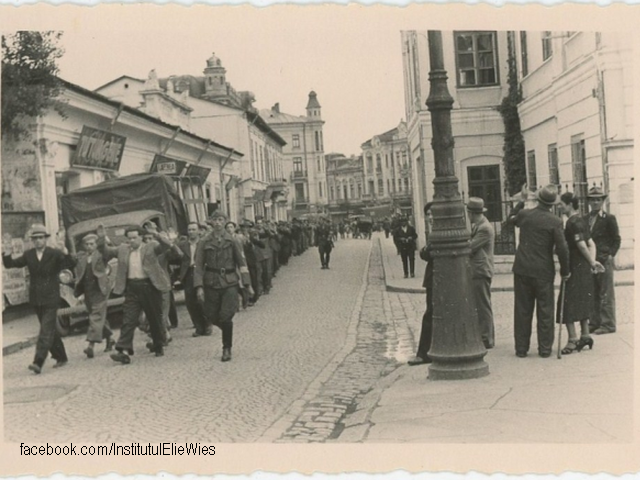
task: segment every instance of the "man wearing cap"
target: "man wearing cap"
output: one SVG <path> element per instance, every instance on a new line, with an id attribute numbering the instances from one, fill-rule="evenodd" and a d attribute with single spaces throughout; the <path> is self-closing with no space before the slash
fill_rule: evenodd
<path id="1" fill-rule="evenodd" d="M 211 336 L 211 326 L 206 324 L 202 307 L 197 298 L 196 289 L 194 285 L 195 259 L 197 248 L 201 239 L 198 222 L 190 222 L 187 227 L 187 238 L 181 240 L 178 245 L 182 253 L 178 277 L 184 289 L 185 295 L 185 303 L 190 317 L 195 328 L 192 337 Z"/>
<path id="2" fill-rule="evenodd" d="M 484 206 L 484 199 L 476 197 L 470 197 L 467 206 L 471 228 L 471 236 L 470 241 L 471 254 L 470 258 L 472 270 L 472 281 L 477 314 L 482 338 L 485 348 L 490 349 L 495 346 L 495 337 L 491 298 L 491 284 L 494 271 L 494 251 L 495 233 L 493 227 L 484 214 L 487 210 Z"/>
<path id="3" fill-rule="evenodd" d="M 524 201 L 520 201 L 511 213 L 508 220 L 520 228 L 519 243 L 513 267 L 515 300 L 514 311 L 514 331 L 516 355 L 521 358 L 526 357 L 529 350 L 534 307 L 536 309 L 537 323 L 538 352 L 541 357 L 546 358 L 551 355 L 554 338 L 554 287 L 555 267 L 553 257 L 554 248 L 560 263 L 560 273 L 564 280 L 570 277 L 568 246 L 564 235 L 562 220 L 551 212 L 552 206 L 558 203 L 557 186 L 547 185 L 536 192 L 537 207 L 530 209 L 524 209 Z M 524 200 L 529 193 L 525 184 L 522 192 Z"/>
<path id="4" fill-rule="evenodd" d="M 208 322 L 220 328 L 222 332 L 222 339 L 223 351 L 221 359 L 224 363 L 231 360 L 231 354 L 233 331 L 233 317 L 238 309 L 238 287 L 239 281 L 238 270 L 241 276 L 243 285 L 250 285 L 251 281 L 245 259 L 242 245 L 224 229 L 227 218 L 222 212 L 217 211 L 212 215 L 213 231 L 202 239 L 196 252 L 194 282 L 197 293 L 198 299 L 203 305 L 203 310 Z"/>
<path id="5" fill-rule="evenodd" d="M 77 297 L 84 294 L 84 301 L 89 313 L 89 327 L 86 338 L 89 344 L 84 351 L 88 358 L 94 358 L 94 345 L 106 338 L 106 345 L 105 352 L 111 350 L 116 343 L 112 338 L 112 332 L 107 321 L 107 301 L 111 288 L 109 276 L 109 267 L 97 249 L 98 236 L 92 233 L 83 237 L 84 254 L 80 255 L 76 267 L 76 281 L 74 293 Z"/>
<path id="6" fill-rule="evenodd" d="M 56 363 L 53 368 L 64 366 L 68 360 L 63 342 L 56 328 L 57 310 L 60 303 L 59 275 L 61 271 L 75 266 L 75 260 L 69 255 L 65 246 L 61 244 L 55 249 L 47 246 L 46 242 L 49 235 L 44 225 L 33 225 L 30 236 L 35 248 L 27 249 L 21 256 L 13 256 L 11 251 L 3 251 L 3 264 L 5 268 L 22 268 L 27 267 L 30 275 L 30 287 L 29 298 L 40 323 L 40 328 L 33 363 L 27 368 L 37 374 L 41 373 L 43 365 L 49 352 Z"/>
<path id="7" fill-rule="evenodd" d="M 400 225 L 395 232 L 394 239 L 401 256 L 404 274 L 404 278 L 408 278 L 409 274 L 413 278 L 415 275 L 414 271 L 415 267 L 415 255 L 417 234 L 414 227 L 409 225 L 407 217 L 403 217 Z"/>
<path id="8" fill-rule="evenodd" d="M 590 210 L 589 216 L 585 219 L 589 225 L 592 239 L 596 246 L 596 260 L 605 267 L 605 272 L 594 274 L 594 299 L 593 312 L 590 319 L 590 330 L 595 334 L 607 334 L 616 331 L 614 277 L 614 258 L 620 248 L 621 240 L 616 217 L 605 212 L 602 208 L 604 201 L 607 197 L 600 187 L 594 186 L 589 190 L 588 199 Z"/>

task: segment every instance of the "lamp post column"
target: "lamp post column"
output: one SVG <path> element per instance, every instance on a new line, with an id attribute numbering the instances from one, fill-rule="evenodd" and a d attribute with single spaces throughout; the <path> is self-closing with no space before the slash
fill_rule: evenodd
<path id="1" fill-rule="evenodd" d="M 434 225 L 430 240 L 433 246 L 434 268 L 434 295 L 433 336 L 429 356 L 433 361 L 429 368 L 429 378 L 434 380 L 447 379 L 465 379 L 482 377 L 489 374 L 488 366 L 483 359 L 487 352 L 481 340 L 472 288 L 469 240 L 470 234 L 467 228 L 453 160 L 453 140 L 451 122 L 451 110 L 454 101 L 448 90 L 443 58 L 442 36 L 440 31 L 428 31 L 430 65 L 430 92 L 426 103 L 432 118 L 432 145 L 435 160 L 434 201 L 432 208 Z"/>

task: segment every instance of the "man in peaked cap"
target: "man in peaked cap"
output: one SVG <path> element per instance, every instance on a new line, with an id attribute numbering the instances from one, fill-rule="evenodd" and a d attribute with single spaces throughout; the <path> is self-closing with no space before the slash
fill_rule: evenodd
<path id="1" fill-rule="evenodd" d="M 594 274 L 594 303 L 590 320 L 590 330 L 595 334 L 604 334 L 616 332 L 614 277 L 614 258 L 620 248 L 621 240 L 616 217 L 605 212 L 602 208 L 604 201 L 607 197 L 600 187 L 594 186 L 589 191 L 587 196 L 590 210 L 590 214 L 585 219 L 589 225 L 592 239 L 596 246 L 596 260 L 606 268 L 603 273 Z"/>
<path id="2" fill-rule="evenodd" d="M 69 254 L 64 245 L 59 245 L 55 248 L 48 247 L 46 244 L 49 233 L 44 225 L 39 224 L 32 226 L 30 237 L 35 247 L 27 250 L 21 255 L 14 256 L 11 251 L 4 251 L 2 259 L 5 268 L 28 268 L 30 277 L 30 302 L 34 308 L 40 324 L 40 328 L 33 363 L 27 368 L 39 375 L 49 352 L 56 363 L 53 368 L 66 365 L 68 359 L 63 342 L 56 328 L 57 310 L 60 303 L 59 275 L 62 270 L 75 267 L 75 261 Z"/>
<path id="3" fill-rule="evenodd" d="M 484 214 L 487 210 L 484 206 L 484 199 L 476 197 L 470 197 L 466 207 L 468 212 L 471 225 L 471 254 L 470 258 L 472 269 L 472 282 L 479 325 L 482 338 L 485 348 L 490 349 L 495 346 L 495 337 L 491 298 L 491 284 L 494 271 L 494 251 L 495 233 L 493 227 Z"/>
<path id="4" fill-rule="evenodd" d="M 524 202 L 520 201 L 509 216 L 508 221 L 520 228 L 519 243 L 513 267 L 515 303 L 514 308 L 514 331 L 516 355 L 521 358 L 526 357 L 529 349 L 534 307 L 536 310 L 537 322 L 538 354 L 545 359 L 551 355 L 554 338 L 554 286 L 555 268 L 553 256 L 554 249 L 559 259 L 562 278 L 567 280 L 570 275 L 568 246 L 564 235 L 562 219 L 550 211 L 552 207 L 559 202 L 556 185 L 547 185 L 536 192 L 537 207 L 532 209 L 524 209 Z M 525 183 L 522 192 L 522 199 L 527 198 L 528 191 Z"/>

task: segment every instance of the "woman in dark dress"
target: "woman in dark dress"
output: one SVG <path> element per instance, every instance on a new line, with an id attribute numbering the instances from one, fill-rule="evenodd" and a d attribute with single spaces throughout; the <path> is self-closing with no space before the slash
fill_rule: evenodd
<path id="1" fill-rule="evenodd" d="M 589 318 L 593 301 L 593 284 L 592 273 L 599 271 L 604 267 L 595 260 L 595 244 L 591 241 L 588 224 L 580 217 L 578 198 L 571 192 L 566 192 L 561 197 L 561 205 L 563 212 L 567 217 L 565 228 L 565 236 L 570 250 L 570 278 L 565 282 L 564 309 L 562 323 L 566 325 L 569 336 L 568 344 L 562 349 L 562 354 L 569 354 L 576 350 L 580 351 L 586 346 L 593 349 L 593 340 L 589 334 Z M 578 339 L 575 325 L 576 321 L 580 323 L 581 335 Z M 562 307 L 559 301 L 558 308 Z M 560 318 L 558 314 L 558 324 Z"/>

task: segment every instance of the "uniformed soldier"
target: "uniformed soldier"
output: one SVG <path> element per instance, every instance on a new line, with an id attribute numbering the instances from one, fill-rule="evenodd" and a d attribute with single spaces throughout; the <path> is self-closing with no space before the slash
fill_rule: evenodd
<path id="1" fill-rule="evenodd" d="M 227 218 L 224 213 L 217 211 L 212 215 L 211 220 L 214 230 L 203 238 L 197 248 L 195 261 L 194 284 L 196 288 L 198 300 L 202 303 L 205 317 L 208 323 L 219 327 L 222 332 L 223 353 L 221 359 L 224 362 L 231 360 L 231 354 L 233 330 L 233 317 L 238 309 L 239 280 L 241 275 L 243 285 L 251 285 L 251 280 L 240 241 L 231 236 L 224 228 Z"/>

